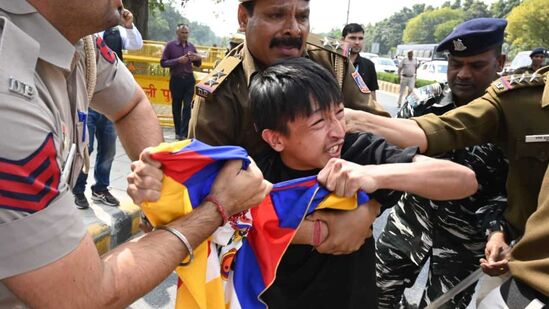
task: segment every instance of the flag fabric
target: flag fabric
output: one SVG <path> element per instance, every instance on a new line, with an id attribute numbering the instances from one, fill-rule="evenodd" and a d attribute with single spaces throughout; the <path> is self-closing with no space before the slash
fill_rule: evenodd
<path id="1" fill-rule="evenodd" d="M 350 210 L 368 201 L 368 196 L 364 193 L 360 193 L 354 198 L 340 198 L 331 194 L 317 183 L 315 176 L 275 184 L 271 192 L 260 205 L 247 212 L 231 217 L 228 223 L 219 229 L 207 240 L 194 249 L 195 258 L 190 265 L 177 267 L 178 283 L 176 298 L 176 308 L 266 308 L 258 298 L 274 281 L 278 264 L 304 218 L 315 210 L 325 208 Z M 246 169 L 250 163 L 246 151 L 242 147 L 230 146 L 211 147 L 196 140 L 187 140 L 179 142 L 161 145 L 153 149 L 152 158 L 161 162 L 164 176 L 160 201 L 152 203 L 148 202 L 141 205 L 144 212 L 154 226 L 167 223 L 190 212 L 199 205 L 208 194 L 217 174 L 226 160 L 240 159 L 243 163 L 242 169 Z"/>

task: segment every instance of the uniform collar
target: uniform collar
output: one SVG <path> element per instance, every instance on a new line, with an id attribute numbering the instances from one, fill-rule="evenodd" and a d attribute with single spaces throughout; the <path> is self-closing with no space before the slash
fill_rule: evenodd
<path id="1" fill-rule="evenodd" d="M 260 71 L 259 67 L 256 62 L 254 58 L 248 49 L 246 43 L 243 43 L 242 50 L 241 48 L 240 54 L 242 61 L 243 69 L 248 87 L 249 87 L 251 79 L 256 73 Z"/>
<path id="2" fill-rule="evenodd" d="M 0 10 L 5 12 L 9 19 L 16 25 L 40 44 L 39 58 L 65 70 L 70 70 L 76 49 L 62 34 L 41 15 L 37 11 L 35 8 L 26 1 L 2 1 L 0 4 Z"/>

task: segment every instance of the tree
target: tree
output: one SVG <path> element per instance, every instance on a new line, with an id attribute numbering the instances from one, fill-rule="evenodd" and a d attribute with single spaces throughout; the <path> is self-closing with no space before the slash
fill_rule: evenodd
<path id="1" fill-rule="evenodd" d="M 490 8 L 491 16 L 494 17 L 499 18 L 503 18 L 509 14 L 513 8 L 521 4 L 521 0 L 499 0 L 496 2 L 492 3 L 492 4 Z"/>
<path id="2" fill-rule="evenodd" d="M 462 8 L 466 15 L 465 18 L 466 20 L 483 17 L 490 17 L 492 16 L 490 11 L 485 3 L 478 0 L 467 0 L 469 1 L 465 1 Z"/>
<path id="3" fill-rule="evenodd" d="M 166 1 L 160 0 L 124 0 L 124 7 L 131 11 L 134 16 L 134 23 L 137 28 L 141 33 L 144 39 L 148 39 L 148 26 L 149 12 L 155 10 L 163 10 L 165 2 L 171 2 L 170 0 Z"/>
<path id="4" fill-rule="evenodd" d="M 433 43 L 441 41 L 444 37 L 448 35 L 453 27 L 465 20 L 465 13 L 460 9 L 454 9 L 446 7 L 423 12 L 410 20 L 404 29 L 403 38 L 404 43 Z M 456 0 L 457 3 L 460 0 Z"/>
<path id="5" fill-rule="evenodd" d="M 549 46 L 549 24 L 548 20 L 549 12 L 549 0 L 524 0 L 521 4 L 513 9 L 509 14 L 507 18 L 508 22 L 507 32 L 508 34 L 508 41 L 513 45 L 512 50 L 521 49 L 530 49 L 542 46 Z"/>

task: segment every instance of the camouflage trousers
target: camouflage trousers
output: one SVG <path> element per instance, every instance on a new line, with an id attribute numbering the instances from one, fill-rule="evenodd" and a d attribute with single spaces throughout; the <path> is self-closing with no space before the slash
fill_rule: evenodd
<path id="1" fill-rule="evenodd" d="M 391 209 L 386 225 L 376 244 L 376 251 L 377 261 L 376 266 L 379 308 L 397 308 L 406 307 L 407 301 L 403 295 L 404 289 L 412 286 L 426 261 L 430 259 L 428 280 L 419 308 L 423 308 L 437 298 L 442 295 L 479 267 L 479 259 L 484 256 L 485 237 L 474 211 L 468 209 L 457 204 L 451 205 L 438 205 L 430 201 L 411 196 L 407 196 Z M 473 285 L 440 308 L 466 308 L 474 291 Z"/>

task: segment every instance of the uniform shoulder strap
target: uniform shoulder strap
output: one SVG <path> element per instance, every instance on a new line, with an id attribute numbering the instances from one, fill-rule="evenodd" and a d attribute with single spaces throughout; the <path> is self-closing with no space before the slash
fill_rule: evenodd
<path id="1" fill-rule="evenodd" d="M 329 38 L 325 36 L 321 36 L 313 33 L 309 33 L 307 43 L 316 47 L 339 55 L 346 58 L 347 54 L 344 47 L 340 41 L 336 39 Z"/>
<path id="2" fill-rule="evenodd" d="M 196 85 L 195 89 L 197 95 L 202 97 L 206 99 L 213 95 L 213 94 L 219 87 L 227 78 L 230 74 L 242 61 L 235 51 L 238 48 L 234 48 L 227 56 L 223 58 L 211 72 Z"/>
<path id="3" fill-rule="evenodd" d="M 5 17 L 0 17 L 0 69 L 0 92 L 7 93 L 25 98 L 25 99 L 30 100 L 37 95 L 34 77 L 36 65 L 39 55 L 40 47 L 39 43 L 9 20 Z"/>
<path id="4" fill-rule="evenodd" d="M 507 76 L 503 76 L 499 78 L 492 83 L 490 88 L 496 93 L 494 94 L 499 94 L 516 89 L 527 87 L 532 87 L 545 85 L 547 78 L 547 73 L 549 70 L 549 66 L 542 68 L 531 74 L 527 73 L 519 74 L 515 74 Z"/>

